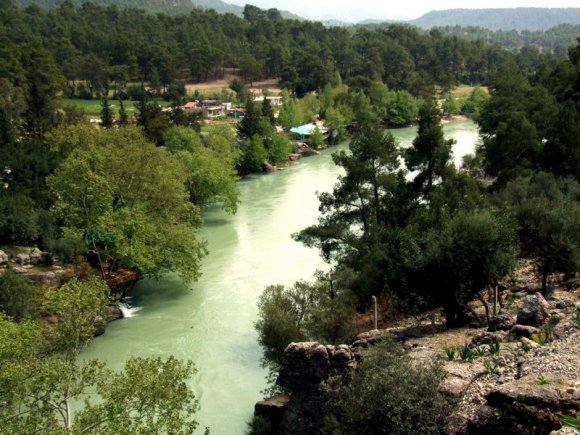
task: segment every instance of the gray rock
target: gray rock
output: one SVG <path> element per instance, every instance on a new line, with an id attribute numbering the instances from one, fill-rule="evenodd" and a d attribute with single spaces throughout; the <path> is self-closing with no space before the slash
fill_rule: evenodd
<path id="1" fill-rule="evenodd" d="M 15 263 L 16 263 L 23 266 L 26 265 L 30 264 L 30 255 L 26 253 L 20 253 L 16 255 L 14 259 Z"/>
<path id="2" fill-rule="evenodd" d="M 471 341 L 471 345 L 478 346 L 486 344 L 490 344 L 494 342 L 499 342 L 505 339 L 507 335 L 507 333 L 503 331 L 498 331 L 496 332 L 482 332 L 477 334 L 473 337 Z"/>
<path id="3" fill-rule="evenodd" d="M 544 298 L 541 293 L 538 292 L 533 295 L 529 295 L 524 298 L 522 305 L 517 314 L 516 324 L 534 326 L 542 326 L 547 322 L 550 316 L 550 312 L 551 308 L 548 302 Z"/>
<path id="4" fill-rule="evenodd" d="M 443 369 L 446 373 L 446 377 L 440 385 L 439 390 L 445 394 L 454 397 L 461 397 L 474 381 L 487 373 L 487 371 L 483 365 L 475 363 L 473 364 L 467 364 L 460 362 L 448 362 L 443 365 Z"/>
<path id="5" fill-rule="evenodd" d="M 9 259 L 8 255 L 4 252 L 5 251 L 0 250 L 0 265 L 3 265 L 8 263 Z"/>
<path id="6" fill-rule="evenodd" d="M 31 249 L 28 255 L 29 255 L 29 264 L 36 265 L 43 263 L 44 257 L 44 253 L 37 248 L 32 248 L 34 249 Z"/>
<path id="7" fill-rule="evenodd" d="M 531 338 L 533 334 L 539 334 L 540 330 L 537 328 L 532 326 L 522 325 L 516 324 L 509 332 L 509 336 L 517 339 L 521 337 Z"/>
<path id="8" fill-rule="evenodd" d="M 575 306 L 574 301 L 567 299 L 561 299 L 559 300 L 551 301 L 550 303 L 551 305 L 554 309 L 563 310 L 570 308 L 572 308 Z"/>
<path id="9" fill-rule="evenodd" d="M 290 343 L 286 348 L 282 357 L 277 384 L 293 391 L 299 391 L 315 389 L 319 387 L 321 383 L 328 378 L 331 369 L 330 356 L 326 347 L 316 342 L 303 342 L 301 343 Z"/>
<path id="10" fill-rule="evenodd" d="M 488 325 L 488 331 L 492 332 L 497 331 L 509 331 L 516 323 L 516 317 L 512 314 L 504 313 L 506 314 L 501 314 L 490 318 Z"/>
<path id="11" fill-rule="evenodd" d="M 254 413 L 255 415 L 260 416 L 266 419 L 276 428 L 278 428 L 284 414 L 287 409 L 290 398 L 287 394 L 280 394 L 260 401 L 255 404 Z"/>

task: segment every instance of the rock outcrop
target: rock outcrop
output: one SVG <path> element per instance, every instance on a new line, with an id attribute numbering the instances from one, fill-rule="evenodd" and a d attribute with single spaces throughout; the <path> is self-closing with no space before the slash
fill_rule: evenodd
<path id="1" fill-rule="evenodd" d="M 537 327 L 546 324 L 550 316 L 551 305 L 544 299 L 541 293 L 538 292 L 533 295 L 529 295 L 524 298 L 522 305 L 517 314 L 516 324 L 525 325 Z"/>

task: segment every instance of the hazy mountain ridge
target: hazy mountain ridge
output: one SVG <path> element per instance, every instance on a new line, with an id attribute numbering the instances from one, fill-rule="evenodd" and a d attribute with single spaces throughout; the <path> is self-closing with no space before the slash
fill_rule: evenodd
<path id="1" fill-rule="evenodd" d="M 195 7 L 203 9 L 213 9 L 219 13 L 231 13 L 238 16 L 242 17 L 243 13 L 244 7 L 222 1 L 223 0 L 190 0 Z M 305 19 L 297 15 L 287 11 L 280 11 L 282 17 L 288 19 Z"/>
<path id="2" fill-rule="evenodd" d="M 414 20 L 408 21 L 408 23 L 424 28 L 452 26 L 476 26 L 493 30 L 544 30 L 562 24 L 580 24 L 580 8 L 507 8 L 505 9 L 453 9 L 437 11 L 432 11 Z"/>

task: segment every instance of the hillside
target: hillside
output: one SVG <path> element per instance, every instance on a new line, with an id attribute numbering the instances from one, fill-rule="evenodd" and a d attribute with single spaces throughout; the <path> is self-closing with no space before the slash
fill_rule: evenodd
<path id="1" fill-rule="evenodd" d="M 408 23 L 424 28 L 451 26 L 477 26 L 493 30 L 544 30 L 560 24 L 580 24 L 580 8 L 508 8 L 504 9 L 456 9 L 436 11 L 432 11 Z"/>
<path id="2" fill-rule="evenodd" d="M 105 6 L 116 5 L 123 8 L 134 8 L 143 9 L 151 13 L 164 13 L 170 15 L 175 15 L 189 12 L 195 8 L 206 10 L 212 9 L 221 14 L 230 13 L 243 18 L 243 7 L 225 2 L 221 0 L 69 0 L 76 6 L 80 6 L 84 3 L 89 2 L 97 6 Z M 27 7 L 34 4 L 46 9 L 52 9 L 57 7 L 65 1 L 63 0 L 12 0 L 14 4 L 20 7 Z M 290 19 L 304 19 L 287 11 L 280 11 L 283 18 Z"/>
<path id="3" fill-rule="evenodd" d="M 123 8 L 134 8 L 143 9 L 150 13 L 162 13 L 170 15 L 174 15 L 191 12 L 195 7 L 190 0 L 91 0 L 90 2 L 97 6 L 107 6 L 116 5 Z M 37 5 L 45 9 L 52 9 L 61 5 L 64 0 L 12 0 L 14 4 L 20 7 L 26 7 L 32 5 Z M 80 6 L 89 0 L 69 0 L 76 6 Z"/>
<path id="4" fill-rule="evenodd" d="M 242 17 L 243 13 L 244 7 L 228 3 L 221 0 L 191 0 L 194 6 L 201 9 L 213 9 L 219 13 L 231 13 L 238 16 Z M 300 17 L 287 11 L 280 11 L 283 18 L 290 19 L 304 19 Z"/>

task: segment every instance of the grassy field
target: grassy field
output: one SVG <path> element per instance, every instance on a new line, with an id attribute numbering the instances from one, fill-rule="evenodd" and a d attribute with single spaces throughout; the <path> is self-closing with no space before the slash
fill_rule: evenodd
<path id="1" fill-rule="evenodd" d="M 76 106 L 82 109 L 89 115 L 99 116 L 101 111 L 101 101 L 97 99 L 92 100 L 76 99 L 63 98 L 62 100 L 63 104 Z M 123 103 L 126 111 L 130 116 L 136 112 L 135 104 L 138 102 L 132 101 L 124 101 Z M 112 108 L 114 112 L 114 116 L 118 116 L 119 110 L 119 102 L 116 100 L 109 100 L 109 104 Z M 162 100 L 154 100 L 161 106 L 168 106 L 169 102 Z"/>

